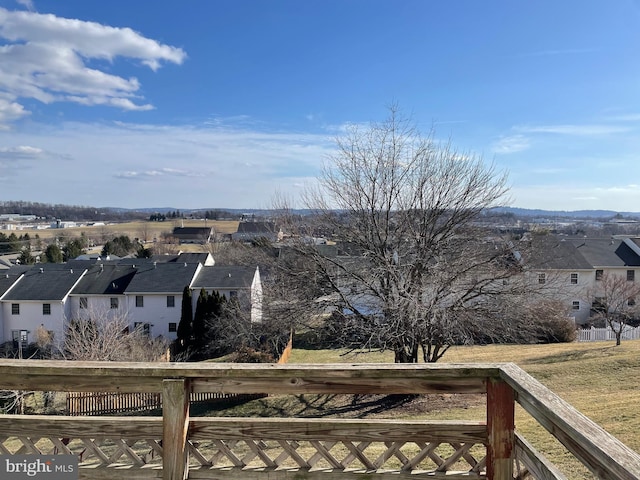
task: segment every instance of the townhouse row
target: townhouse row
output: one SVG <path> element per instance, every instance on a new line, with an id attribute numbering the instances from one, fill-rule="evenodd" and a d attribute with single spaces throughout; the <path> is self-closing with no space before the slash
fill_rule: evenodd
<path id="1" fill-rule="evenodd" d="M 596 308 L 612 308 L 611 302 L 620 300 L 607 297 L 625 296 L 623 308 L 634 309 L 640 300 L 636 295 L 640 294 L 640 238 L 631 237 L 589 238 L 550 235 L 534 235 L 531 241 L 531 249 L 527 256 L 527 268 L 533 275 L 532 281 L 542 288 L 548 287 L 549 295 L 564 302 L 578 325 L 588 323 Z M 620 279 L 613 290 L 607 279 Z"/>
<path id="2" fill-rule="evenodd" d="M 160 256 L 149 259 L 87 260 L 76 260 L 61 264 L 38 264 L 31 266 L 16 266 L 0 271 L 0 343 L 12 341 L 24 345 L 33 342 L 38 328 L 42 328 L 59 338 L 63 338 L 66 323 L 73 319 L 124 317 L 131 328 L 141 327 L 152 336 L 161 336 L 174 341 L 181 316 L 184 287 L 192 289 L 192 300 L 194 312 L 199 291 L 203 289 L 210 293 L 216 291 L 228 298 L 236 298 L 252 322 L 260 322 L 262 318 L 262 288 L 259 268 L 238 266 L 216 266 L 210 254 L 181 254 L 174 256 Z"/>

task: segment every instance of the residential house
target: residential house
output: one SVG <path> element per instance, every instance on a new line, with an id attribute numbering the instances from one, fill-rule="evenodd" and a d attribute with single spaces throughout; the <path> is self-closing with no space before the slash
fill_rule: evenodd
<path id="1" fill-rule="evenodd" d="M 193 282 L 194 300 L 197 300 L 198 293 L 202 288 L 208 293 L 215 291 L 229 299 L 236 299 L 243 308 L 250 312 L 251 322 L 258 323 L 262 321 L 262 285 L 258 267 L 228 266 L 206 266 L 201 269 Z"/>
<path id="2" fill-rule="evenodd" d="M 171 340 L 175 339 L 177 335 L 177 328 L 181 315 L 181 306 L 183 291 L 186 286 L 192 287 L 194 279 L 202 267 L 201 263 L 173 263 L 147 262 L 135 267 L 135 274 L 125 290 L 126 303 L 125 307 L 134 328 L 141 327 L 152 336 L 162 336 Z"/>
<path id="3" fill-rule="evenodd" d="M 213 234 L 213 229 L 210 227 L 174 227 L 172 235 L 182 243 L 194 243 L 205 244 L 210 242 Z"/>
<path id="4" fill-rule="evenodd" d="M 600 283 L 605 275 L 614 275 L 625 279 L 629 282 L 640 281 L 640 239 L 628 237 L 596 238 L 566 237 L 551 235 L 533 235 L 531 242 L 532 248 L 525 261 L 532 281 L 540 285 L 548 285 L 552 296 L 565 302 L 577 324 L 588 323 L 591 314 L 594 299 L 602 296 Z"/>
<path id="5" fill-rule="evenodd" d="M 115 261 L 71 261 L 65 264 L 39 264 L 32 266 L 15 266 L 0 273 L 0 344 L 12 340 L 33 343 L 38 326 L 54 333 L 57 338 L 63 338 L 66 321 L 100 315 L 104 318 L 124 318 L 131 328 L 141 327 L 152 336 L 162 336 L 170 340 L 175 339 L 181 312 L 182 296 L 186 285 L 194 290 L 194 309 L 198 291 L 203 288 L 210 292 L 216 290 L 228 297 L 236 296 L 250 314 L 253 321 L 261 321 L 262 289 L 258 269 L 241 267 L 216 267 L 210 254 L 162 256 L 163 262 L 152 259 L 122 259 Z"/>
<path id="6" fill-rule="evenodd" d="M 78 283 L 86 272 L 85 268 L 73 268 L 66 264 L 39 264 L 27 270 L 18 276 L 13 283 L 5 290 L 0 299 L 0 342 L 13 341 L 19 340 L 22 344 L 34 341 L 36 332 L 39 327 L 55 334 L 63 334 L 65 320 L 70 318 L 71 310 L 69 299 L 69 294 Z M 11 278 L 6 276 L 4 280 L 5 286 Z"/>
<path id="7" fill-rule="evenodd" d="M 237 232 L 232 234 L 232 240 L 242 242 L 251 242 L 264 239 L 270 242 L 274 242 L 281 241 L 283 237 L 283 231 L 272 222 L 252 221 L 239 223 Z"/>

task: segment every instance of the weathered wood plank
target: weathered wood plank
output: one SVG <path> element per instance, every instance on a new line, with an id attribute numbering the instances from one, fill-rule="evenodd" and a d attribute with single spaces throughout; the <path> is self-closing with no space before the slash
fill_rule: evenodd
<path id="1" fill-rule="evenodd" d="M 80 465 L 78 469 L 78 476 L 79 480 L 118 480 L 122 479 L 131 480 L 162 479 L 163 477 L 162 467 L 155 465 L 149 465 L 142 467 L 127 465 L 117 465 L 105 467 L 103 466 L 84 466 Z"/>
<path id="2" fill-rule="evenodd" d="M 271 394 L 298 394 L 302 393 L 315 394 L 323 393 L 332 394 L 413 394 L 446 393 L 484 394 L 486 390 L 485 377 L 471 378 L 435 378 L 417 379 L 412 376 L 408 378 L 403 378 L 400 373 L 392 377 L 373 378 L 368 376 L 363 378 L 324 376 L 319 377 L 303 376 L 292 376 L 284 378 L 199 378 L 192 381 L 193 392 L 216 392 L 242 394 L 267 392 Z"/>
<path id="3" fill-rule="evenodd" d="M 574 408 L 532 377 L 515 365 L 507 363 L 502 370 L 502 375 L 506 382 L 514 389 L 518 403 L 552 434 L 571 452 L 597 476 L 611 480 L 637 480 L 640 476 L 640 455 L 632 450 Z"/>
<path id="4" fill-rule="evenodd" d="M 466 364 L 419 364 L 409 365 L 387 364 L 329 364 L 315 365 L 259 364 L 165 363 L 82 362 L 8 359 L 0 364 L 0 388 L 28 390 L 153 392 L 161 392 L 163 378 L 188 378 L 194 380 L 194 391 L 222 391 L 230 393 L 306 393 L 314 392 L 373 393 L 414 393 L 447 392 L 484 393 L 483 382 L 487 377 L 499 377 L 499 366 L 495 364 L 470 365 Z"/>
<path id="5" fill-rule="evenodd" d="M 567 480 L 567 477 L 565 476 L 539 452 L 522 437 L 516 433 L 516 438 L 515 442 L 516 448 L 516 459 L 523 464 L 536 480 Z"/>
<path id="6" fill-rule="evenodd" d="M 287 418 L 278 419 L 264 418 L 199 418 L 190 419 L 189 438 L 193 440 L 220 439 L 240 439 L 245 438 L 277 440 L 294 440 L 367 441 L 409 441 L 440 442 L 487 443 L 486 426 L 484 422 L 442 421 L 417 421 L 330 419 L 309 419 Z"/>
<path id="7" fill-rule="evenodd" d="M 486 480 L 486 476 L 464 472 L 456 473 L 452 472 L 445 474 L 438 472 L 405 473 L 394 471 L 338 470 L 324 469 L 313 470 L 295 469 L 258 469 L 248 468 L 242 469 L 201 467 L 190 469 L 189 480 L 313 480 L 408 480 L 429 479 L 433 478 L 451 480 Z"/>
<path id="8" fill-rule="evenodd" d="M 510 386 L 504 382 L 499 380 L 489 379 L 487 386 L 487 432 L 488 436 L 487 455 L 487 477 L 493 480 L 513 480 L 514 441 L 515 419 L 515 410 L 514 393 Z"/>
<path id="9" fill-rule="evenodd" d="M 14 435 L 18 432 L 22 435 L 32 436 L 36 435 L 44 437 L 51 436 L 74 438 L 161 438 L 163 430 L 162 417 L 83 417 L 73 416 L 19 415 L 1 415 L 0 420 L 0 436 L 7 436 Z"/>
<path id="10" fill-rule="evenodd" d="M 163 385 L 163 480 L 185 480 L 188 475 L 188 458 L 187 437 L 189 422 L 189 395 L 188 380 L 182 379 L 164 379 Z"/>

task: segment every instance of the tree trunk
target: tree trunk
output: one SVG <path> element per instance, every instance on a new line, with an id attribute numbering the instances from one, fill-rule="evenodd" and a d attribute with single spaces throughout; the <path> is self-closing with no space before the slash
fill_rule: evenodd
<path id="1" fill-rule="evenodd" d="M 620 346 L 621 344 L 621 331 L 617 331 L 615 332 L 616 340 L 616 346 Z"/>
<path id="2" fill-rule="evenodd" d="M 405 343 L 397 346 L 394 350 L 394 359 L 395 363 L 418 363 L 418 342 L 413 342 L 409 344 Z"/>

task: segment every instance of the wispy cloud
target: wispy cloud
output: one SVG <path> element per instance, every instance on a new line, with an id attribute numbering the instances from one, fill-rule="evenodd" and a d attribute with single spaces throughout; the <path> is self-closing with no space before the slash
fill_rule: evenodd
<path id="1" fill-rule="evenodd" d="M 500 154 L 511 154 L 529 149 L 531 145 L 529 138 L 521 134 L 502 137 L 492 145 L 491 150 L 493 153 Z"/>
<path id="2" fill-rule="evenodd" d="M 41 149 L 36 147 L 26 146 L 19 146 L 15 147 L 8 147 L 0 148 L 0 158 L 5 156 L 20 157 L 35 157 L 41 155 L 44 151 Z"/>
<path id="3" fill-rule="evenodd" d="M 152 125 L 120 123 L 98 123 L 92 124 L 69 122 L 43 128 L 32 127 L 29 131 L 0 132 L 0 145 L 31 145 L 44 151 L 39 156 L 32 150 L 13 146 L 5 148 L 23 156 L 21 162 L 8 162 L 5 169 L 0 168 L 0 177 L 11 175 L 12 181 L 3 183 L 2 194 L 5 198 L 23 198 L 24 185 L 28 183 L 33 201 L 101 206 L 147 206 L 170 205 L 182 208 L 209 207 L 266 208 L 277 189 L 298 197 L 299 186 L 314 183 L 326 157 L 335 148 L 330 135 L 280 131 L 274 132 L 238 127 L 234 119 L 229 126 L 223 117 L 217 125 Z M 65 162 L 62 169 L 58 160 L 61 156 Z M 34 175 L 34 168 L 37 160 L 38 175 Z"/>
<path id="4" fill-rule="evenodd" d="M 33 1 L 31 0 L 16 0 L 18 4 L 22 5 L 24 7 L 28 10 L 32 12 L 35 11 L 35 7 Z"/>
<path id="5" fill-rule="evenodd" d="M 622 114 L 609 116 L 605 117 L 605 120 L 615 122 L 640 122 L 640 113 L 631 113 L 627 114 Z"/>
<path id="6" fill-rule="evenodd" d="M 112 62 L 118 57 L 135 59 L 155 71 L 165 62 L 180 64 L 186 59 L 186 53 L 181 49 L 152 40 L 128 28 L 117 28 L 92 22 L 63 18 L 50 14 L 41 14 L 30 11 L 10 11 L 0 7 L 0 39 L 6 40 L 0 47 L 0 127 L 6 128 L 12 122 L 29 114 L 22 104 L 20 99 L 33 99 L 46 103 L 66 101 L 87 105 L 105 105 L 127 110 L 149 110 L 154 106 L 143 102 L 139 93 L 140 85 L 136 78 L 124 78 L 87 65 L 93 58 Z M 28 1 L 22 1 L 23 5 L 32 10 L 33 5 Z"/>
<path id="7" fill-rule="evenodd" d="M 603 124 L 562 124 L 558 125 L 519 126 L 513 128 L 514 131 L 526 133 L 541 133 L 565 135 L 580 136 L 607 135 L 611 134 L 628 132 L 633 129 L 629 127 Z"/>

